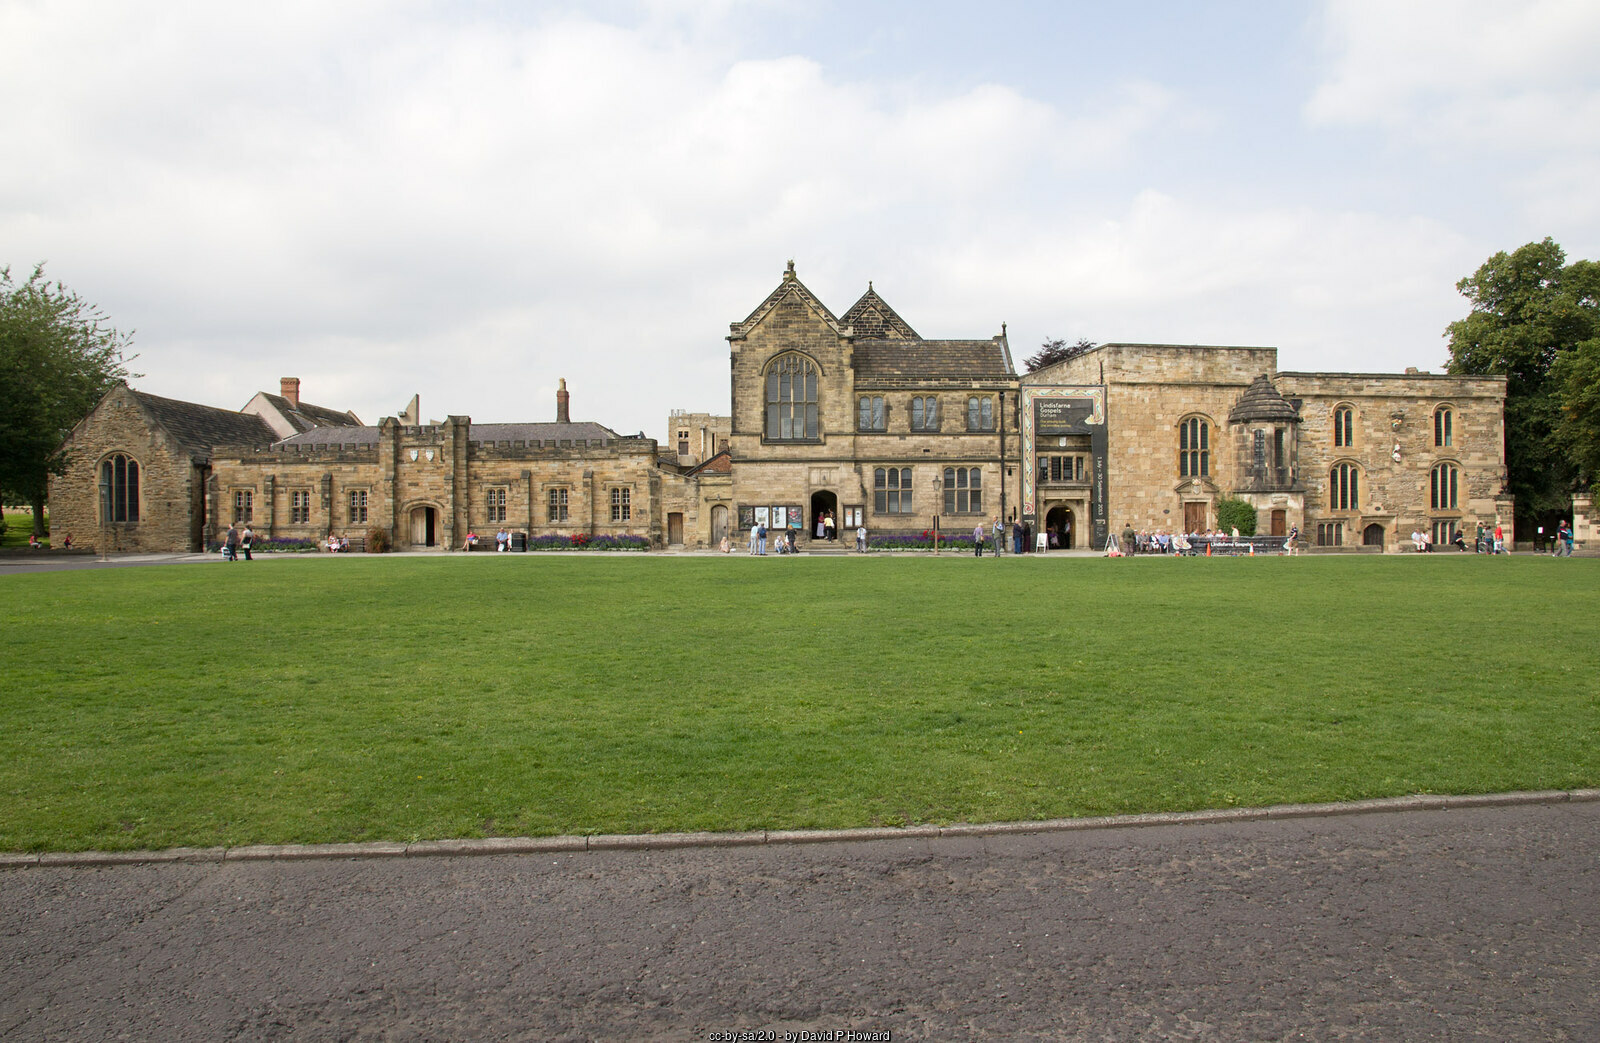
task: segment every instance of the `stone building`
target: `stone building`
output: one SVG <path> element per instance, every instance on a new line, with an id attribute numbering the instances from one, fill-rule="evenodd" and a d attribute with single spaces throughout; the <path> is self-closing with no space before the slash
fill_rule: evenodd
<path id="1" fill-rule="evenodd" d="M 1511 526 L 1511 498 L 1505 493 L 1503 413 L 1505 378 L 1437 375 L 1278 372 L 1274 348 L 1109 343 L 1021 378 L 1023 451 L 1034 463 L 1023 475 L 1023 515 L 1060 534 L 1064 523 L 1089 516 L 1096 547 L 1121 528 L 1194 532 L 1216 526 L 1216 502 L 1223 497 L 1242 498 L 1257 507 L 1259 533 L 1280 535 L 1295 527 L 1312 546 L 1370 545 L 1397 549 L 1419 528 L 1441 545 L 1479 522 Z"/>
<path id="2" fill-rule="evenodd" d="M 193 549 L 215 540 L 230 522 L 249 522 L 265 536 L 313 537 L 383 528 L 397 547 L 455 548 L 470 530 L 566 536 L 640 535 L 658 546 L 712 547 L 759 521 L 814 541 L 819 520 L 831 516 L 843 542 L 862 524 L 872 533 L 968 532 L 999 517 L 1053 533 L 1055 546 L 1102 548 L 1113 530 L 1202 531 L 1215 527 L 1219 500 L 1238 497 L 1256 506 L 1259 532 L 1281 535 L 1297 527 L 1308 546 L 1402 548 L 1419 528 L 1441 545 L 1478 524 L 1513 524 L 1504 471 L 1504 378 L 1278 371 L 1275 348 L 1112 343 L 1086 350 L 1031 374 L 1016 373 L 1005 333 L 972 340 L 926 340 L 871 288 L 839 317 L 799 281 L 791 262 L 776 288 L 729 332 L 731 416 L 672 410 L 666 444 L 571 420 L 564 379 L 552 423 L 478 424 L 463 415 L 424 425 L 416 398 L 401 415 L 367 427 L 351 414 L 303 403 L 294 377 L 235 412 L 115 389 L 68 438 L 69 470 L 51 485 L 53 522 L 93 546 L 102 517 L 110 545 L 124 550 Z"/>
<path id="3" fill-rule="evenodd" d="M 798 280 L 792 261 L 778 286 L 745 320 L 731 324 L 731 484 L 739 529 L 763 520 L 776 529 L 791 525 L 814 537 L 819 518 L 832 514 L 842 538 L 864 523 L 872 531 L 924 530 L 935 525 L 970 532 L 975 523 L 1007 512 L 1007 477 L 1017 464 L 1018 436 L 1007 422 L 1005 400 L 1018 384 L 1004 333 L 981 340 L 928 340 L 921 337 L 871 288 L 839 318 Z"/>
<path id="4" fill-rule="evenodd" d="M 242 443 L 267 444 L 277 437 L 273 426 L 264 416 L 164 398 L 137 391 L 122 384 L 107 393 L 91 413 L 76 425 L 63 444 L 67 464 L 62 474 L 51 477 L 49 492 L 52 532 L 73 535 L 74 545 L 125 552 L 202 550 L 207 537 L 207 490 L 212 478 L 217 446 Z M 305 414 L 291 409 L 274 419 L 292 425 Z M 353 415 L 317 410 L 351 419 Z"/>

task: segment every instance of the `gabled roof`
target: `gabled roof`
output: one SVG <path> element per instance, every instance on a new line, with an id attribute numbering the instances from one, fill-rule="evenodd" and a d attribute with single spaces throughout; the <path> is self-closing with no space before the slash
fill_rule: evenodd
<path id="1" fill-rule="evenodd" d="M 704 472 L 723 474 L 731 473 L 732 467 L 731 454 L 729 450 L 724 449 L 701 463 L 692 467 L 685 472 L 686 475 L 695 475 Z"/>
<path id="2" fill-rule="evenodd" d="M 1003 382 L 1014 378 L 1003 336 L 985 340 L 917 340 L 889 339 L 857 340 L 854 355 L 857 386 L 924 386 L 941 383 Z"/>
<path id="3" fill-rule="evenodd" d="M 273 432 L 262 418 L 225 409 L 165 398 L 137 391 L 130 388 L 130 392 L 156 422 L 182 446 L 193 454 L 208 455 L 216 445 L 268 445 L 276 438 Z"/>
<path id="4" fill-rule="evenodd" d="M 853 328 L 856 337 L 863 339 L 921 339 L 919 335 L 877 294 L 869 281 L 868 291 L 839 319 L 842 325 Z"/>
<path id="5" fill-rule="evenodd" d="M 790 261 L 778 287 L 743 321 L 730 324 L 730 340 L 742 339 L 774 309 L 787 300 L 797 300 L 818 314 L 835 333 L 843 335 L 844 328 L 840 321 L 804 284 L 799 281 L 794 268 L 794 262 Z"/>
<path id="6" fill-rule="evenodd" d="M 302 401 L 296 406 L 283 396 L 262 392 L 259 397 L 268 402 L 293 425 L 298 433 L 317 427 L 350 426 L 352 421 L 359 421 L 353 413 L 315 405 Z"/>

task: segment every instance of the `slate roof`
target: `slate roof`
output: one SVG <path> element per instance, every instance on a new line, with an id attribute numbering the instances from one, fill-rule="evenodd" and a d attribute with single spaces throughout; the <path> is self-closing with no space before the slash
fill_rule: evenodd
<path id="1" fill-rule="evenodd" d="M 334 427 L 349 426 L 354 417 L 350 413 L 308 403 L 301 401 L 297 407 L 283 396 L 262 392 L 261 397 L 272 404 L 294 427 L 298 433 L 318 427 Z"/>
<path id="2" fill-rule="evenodd" d="M 469 429 L 469 441 L 494 442 L 587 440 L 591 443 L 617 440 L 623 437 L 606 427 L 594 422 L 564 423 L 534 423 L 472 424 Z M 281 445 L 315 445 L 376 444 L 379 440 L 379 428 L 375 426 L 338 426 L 315 428 L 286 438 L 277 443 Z"/>
<path id="3" fill-rule="evenodd" d="M 1014 378 L 1003 337 L 981 340 L 929 340 L 881 339 L 856 340 L 854 353 L 857 386 L 912 387 L 943 383 L 968 385 L 974 382 L 1005 381 Z"/>
<path id="4" fill-rule="evenodd" d="M 206 455 L 217 445 L 266 445 L 273 442 L 275 435 L 265 421 L 256 416 L 225 409 L 165 398 L 130 389 L 132 394 L 160 425 L 181 445 L 192 453 Z"/>
<path id="5" fill-rule="evenodd" d="M 1229 412 L 1229 424 L 1247 423 L 1258 421 L 1276 421 L 1297 422 L 1301 419 L 1297 409 L 1279 394 L 1266 375 L 1258 375 Z"/>
<path id="6" fill-rule="evenodd" d="M 922 338 L 875 292 L 870 281 L 868 290 L 839 320 L 842 325 L 853 328 L 855 336 L 859 339 L 889 339 L 900 338 L 917 340 Z"/>

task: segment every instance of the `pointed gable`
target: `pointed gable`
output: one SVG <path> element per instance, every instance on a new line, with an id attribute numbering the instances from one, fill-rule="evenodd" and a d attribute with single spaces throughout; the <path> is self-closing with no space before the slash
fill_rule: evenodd
<path id="1" fill-rule="evenodd" d="M 781 307 L 802 308 L 819 317 L 833 333 L 842 336 L 846 334 L 842 323 L 798 278 L 792 260 L 788 264 L 779 286 L 744 321 L 730 324 L 729 340 L 742 340 L 769 315 Z"/>
<path id="2" fill-rule="evenodd" d="M 856 337 L 866 339 L 900 339 L 921 340 L 920 336 L 877 294 L 869 280 L 868 290 L 845 314 L 840 321 L 842 325 L 853 330 Z"/>

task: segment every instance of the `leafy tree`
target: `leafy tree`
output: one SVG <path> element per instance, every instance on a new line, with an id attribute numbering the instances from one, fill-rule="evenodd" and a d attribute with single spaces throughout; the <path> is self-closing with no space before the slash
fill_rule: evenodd
<path id="1" fill-rule="evenodd" d="M 1063 339 L 1051 339 L 1043 342 L 1038 353 L 1026 360 L 1026 364 L 1030 373 L 1050 365 L 1076 357 L 1094 348 L 1096 344 L 1085 339 L 1078 340 L 1075 344 L 1069 345 Z"/>
<path id="2" fill-rule="evenodd" d="M 1508 378 L 1505 417 L 1508 484 L 1515 499 L 1519 527 L 1549 521 L 1566 510 L 1577 473 L 1586 415 L 1591 432 L 1598 417 L 1582 408 L 1585 391 L 1592 394 L 1592 386 L 1583 385 L 1583 360 L 1596 349 L 1578 350 L 1600 334 L 1600 267 L 1586 260 L 1567 265 L 1562 247 L 1548 239 L 1494 255 L 1472 276 L 1461 280 L 1456 287 L 1473 305 L 1468 317 L 1449 324 L 1450 372 L 1462 374 L 1502 374 Z M 1571 397 L 1574 410 L 1569 415 L 1564 408 Z"/>
<path id="3" fill-rule="evenodd" d="M 68 432 L 114 384 L 130 376 L 123 363 L 130 336 L 112 328 L 99 310 L 59 283 L 48 281 L 40 264 L 26 281 L 14 282 L 9 268 L 0 268 L 0 487 L 33 506 L 34 532 L 44 535 L 44 508 L 49 473 L 58 473 L 62 464 L 60 446 Z"/>
<path id="4" fill-rule="evenodd" d="M 1221 498 L 1215 504 L 1219 530 L 1228 531 L 1237 528 L 1240 535 L 1246 537 L 1255 535 L 1257 524 L 1257 511 L 1254 505 L 1245 500 L 1232 498 Z"/>
<path id="5" fill-rule="evenodd" d="M 1559 356 L 1551 368 L 1551 381 L 1557 385 L 1561 400 L 1561 415 L 1553 435 L 1554 440 L 1577 468 L 1579 485 L 1592 489 L 1600 478 L 1600 340 L 1590 339 Z"/>

